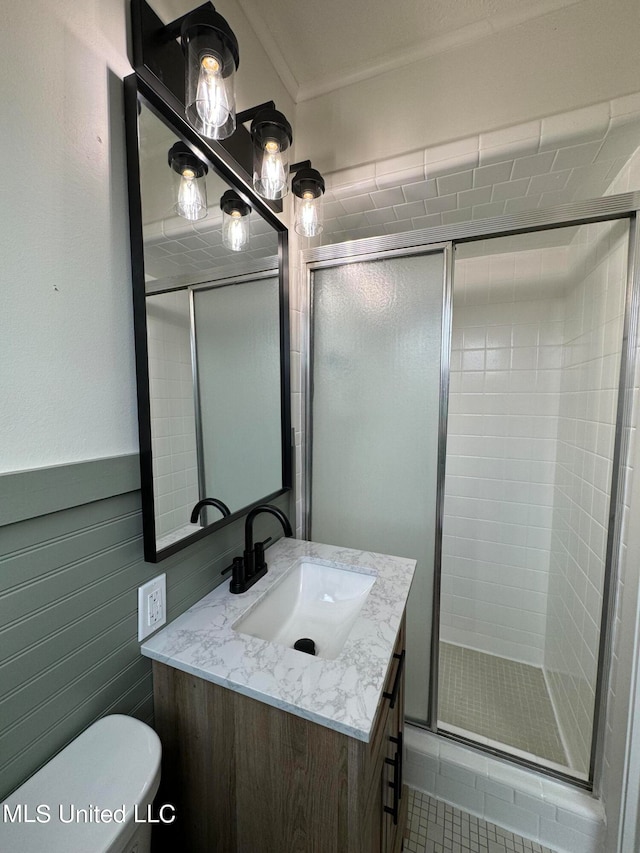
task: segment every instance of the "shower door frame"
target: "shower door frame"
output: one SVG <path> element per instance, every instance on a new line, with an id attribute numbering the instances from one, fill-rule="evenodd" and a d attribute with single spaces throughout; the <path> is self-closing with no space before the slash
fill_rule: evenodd
<path id="1" fill-rule="evenodd" d="M 316 247 L 302 251 L 304 273 L 301 310 L 305 319 L 301 349 L 301 379 L 303 399 L 303 458 L 302 483 L 303 537 L 309 539 L 312 513 L 311 498 L 313 433 L 312 408 L 313 380 L 313 272 L 319 269 L 359 262 L 440 251 L 444 251 L 444 271 L 436 505 L 432 627 L 429 684 L 429 705 L 427 723 L 409 719 L 412 724 L 474 749 L 598 793 L 602 772 L 606 711 L 612 656 L 612 629 L 614 622 L 618 581 L 627 468 L 638 341 L 638 314 L 640 306 L 640 241 L 638 233 L 640 210 L 640 192 L 631 192 L 522 213 Z M 585 780 L 456 734 L 440 730 L 437 724 L 440 631 L 441 555 L 448 413 L 454 261 L 453 252 L 455 244 L 622 219 L 629 220 L 627 273 L 610 497 L 596 687 L 589 773 Z"/>

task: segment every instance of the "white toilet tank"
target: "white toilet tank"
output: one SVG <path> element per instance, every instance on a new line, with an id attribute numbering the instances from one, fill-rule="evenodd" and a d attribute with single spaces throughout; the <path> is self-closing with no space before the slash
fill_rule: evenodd
<path id="1" fill-rule="evenodd" d="M 28 780 L 0 805 L 0 853 L 150 853 L 151 825 L 146 820 L 160 781 L 161 744 L 155 732 L 139 720 L 124 715 L 113 715 L 99 719 Z"/>

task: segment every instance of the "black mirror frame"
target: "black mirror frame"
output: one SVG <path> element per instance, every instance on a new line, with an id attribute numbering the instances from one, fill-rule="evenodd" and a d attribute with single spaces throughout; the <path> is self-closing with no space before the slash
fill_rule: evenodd
<path id="1" fill-rule="evenodd" d="M 200 539 L 245 516 L 253 507 L 272 500 L 291 490 L 293 469 L 290 400 L 290 357 L 288 259 L 288 230 L 242 177 L 243 171 L 224 148 L 214 141 L 206 140 L 193 130 L 184 117 L 138 74 L 134 73 L 124 78 L 125 100 L 125 121 L 135 346 L 144 552 L 146 562 L 156 563 L 174 554 Z M 177 136 L 202 155 L 230 186 L 238 190 L 246 200 L 274 229 L 278 237 L 281 409 L 282 488 L 270 494 L 261 496 L 252 503 L 160 550 L 156 546 L 155 504 L 153 486 L 152 445 L 145 290 L 144 251 L 139 158 L 138 114 L 139 98 L 161 120 L 173 129 Z"/>

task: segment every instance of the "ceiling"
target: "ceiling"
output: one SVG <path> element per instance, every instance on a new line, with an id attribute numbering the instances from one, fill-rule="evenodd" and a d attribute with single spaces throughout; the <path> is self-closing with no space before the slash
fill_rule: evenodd
<path id="1" fill-rule="evenodd" d="M 260 0 L 238 0 L 294 101 L 300 101 L 411 62 L 485 37 L 493 33 L 583 1 L 579 0 L 391 0 L 324 0 L 317 2 L 294 0 L 271 0 L 266 4 Z"/>

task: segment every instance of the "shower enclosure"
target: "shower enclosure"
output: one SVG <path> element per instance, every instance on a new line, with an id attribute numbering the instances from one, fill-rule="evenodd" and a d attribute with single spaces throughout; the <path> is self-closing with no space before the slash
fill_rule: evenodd
<path id="1" fill-rule="evenodd" d="M 310 250 L 306 255 L 308 273 L 309 353 L 306 375 L 306 535 L 318 541 L 417 558 L 418 568 L 407 611 L 407 717 L 416 725 L 590 788 L 598 771 L 598 735 L 610 661 L 609 646 L 635 358 L 637 300 L 635 230 L 635 193 L 558 209 Z"/>

